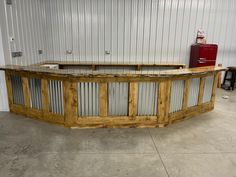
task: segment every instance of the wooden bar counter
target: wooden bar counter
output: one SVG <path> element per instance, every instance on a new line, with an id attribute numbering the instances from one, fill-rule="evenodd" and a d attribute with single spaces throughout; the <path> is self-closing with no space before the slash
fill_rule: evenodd
<path id="1" fill-rule="evenodd" d="M 67 127 L 93 128 L 102 127 L 163 127 L 169 124 L 212 110 L 214 106 L 219 72 L 225 69 L 221 67 L 205 67 L 189 69 L 161 70 L 145 70 L 139 69 L 146 66 L 133 65 L 137 68 L 133 70 L 122 69 L 118 70 L 97 70 L 98 65 L 91 65 L 91 70 L 74 68 L 72 69 L 50 69 L 42 67 L 45 64 L 30 66 L 15 66 L 11 65 L 0 68 L 5 71 L 10 111 L 14 113 L 40 120 L 63 125 Z M 56 64 L 55 63 L 45 63 L 47 64 Z"/>

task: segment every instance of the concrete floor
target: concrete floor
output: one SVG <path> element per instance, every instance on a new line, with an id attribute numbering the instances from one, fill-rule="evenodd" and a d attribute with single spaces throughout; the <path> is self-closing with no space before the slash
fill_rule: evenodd
<path id="1" fill-rule="evenodd" d="M 192 119 L 172 125 L 166 128 L 152 129 L 78 129 L 72 130 L 8 113 L 0 112 L 0 177 L 108 177 L 184 177 L 236 177 L 236 91 L 232 92 L 227 92 L 219 89 L 215 110 Z M 222 99 L 222 95 L 228 95 L 231 97 L 226 100 Z"/>

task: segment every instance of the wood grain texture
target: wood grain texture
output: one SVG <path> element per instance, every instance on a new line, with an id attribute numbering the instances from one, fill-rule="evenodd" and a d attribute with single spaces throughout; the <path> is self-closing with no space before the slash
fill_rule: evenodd
<path id="1" fill-rule="evenodd" d="M 204 77 L 203 76 L 200 80 L 199 90 L 198 101 L 198 105 L 201 105 L 203 102 L 204 90 L 205 86 L 205 82 L 206 78 Z"/>
<path id="2" fill-rule="evenodd" d="M 44 79 L 41 80 L 41 84 L 42 100 L 42 108 L 44 113 L 48 113 L 49 111 L 49 95 L 48 84 L 48 80 Z"/>
<path id="3" fill-rule="evenodd" d="M 189 97 L 189 93 L 190 81 L 188 78 L 186 81 L 185 79 L 184 87 L 183 102 L 182 108 L 183 110 L 187 109 Z"/>
<path id="4" fill-rule="evenodd" d="M 13 103 L 13 96 L 12 87 L 11 76 L 9 72 L 5 72 L 6 80 L 6 85 L 7 89 L 8 99 L 9 106 L 10 108 Z"/>
<path id="5" fill-rule="evenodd" d="M 184 110 L 178 111 L 180 112 L 171 113 L 169 116 L 170 124 L 181 121 L 185 120 L 203 113 L 210 111 L 214 108 L 212 104 L 210 103 L 206 103 L 202 104 L 200 106 L 196 106 L 190 107 Z"/>
<path id="6" fill-rule="evenodd" d="M 69 126 L 71 126 L 75 123 L 78 116 L 78 102 L 77 97 L 78 99 L 77 83 L 69 80 L 68 81 L 64 81 L 63 83 L 64 93 L 63 91 L 64 97 L 64 108 L 65 126 L 71 127 Z"/>
<path id="7" fill-rule="evenodd" d="M 214 76 L 214 80 L 213 85 L 211 99 L 211 103 L 214 105 L 216 97 L 216 93 L 219 80 L 220 74 L 222 73 L 216 73 Z"/>
<path id="8" fill-rule="evenodd" d="M 130 82 L 129 87 L 129 116 L 134 117 L 136 116 L 137 112 L 137 98 L 138 90 L 138 86 L 137 82 Z"/>
<path id="9" fill-rule="evenodd" d="M 49 79 L 53 78 L 62 80 L 73 79 L 77 79 L 77 80 L 81 78 L 91 79 L 93 78 L 98 79 L 105 79 L 124 78 L 128 79 L 125 81 L 135 81 L 131 79 L 135 79 L 141 81 L 144 79 L 164 80 L 168 77 L 174 79 L 179 78 L 179 79 L 191 77 L 194 77 L 202 75 L 202 77 L 209 74 L 213 74 L 216 72 L 225 70 L 225 68 L 221 67 L 203 67 L 187 69 L 180 69 L 170 70 L 158 71 L 160 70 L 154 71 L 124 71 L 120 72 L 102 71 L 95 71 L 97 72 L 91 71 L 72 70 L 54 69 L 46 69 L 42 67 L 22 66 L 6 65 L 8 66 L 0 67 L 0 70 L 7 70 L 12 72 L 16 72 L 21 75 L 23 76 L 27 76 L 28 74 L 37 76 L 42 78 Z M 101 82 L 105 82 L 104 80 L 102 81 L 98 81 Z"/>
<path id="10" fill-rule="evenodd" d="M 106 83 L 99 83 L 99 94 L 100 110 L 100 116 L 103 117 L 107 116 L 108 112 L 108 84 Z"/>
<path id="11" fill-rule="evenodd" d="M 170 80 L 168 80 L 166 81 L 160 82 L 159 86 L 158 101 L 158 112 L 159 118 L 158 122 L 164 124 L 167 122 L 168 122 L 168 117 L 170 106 L 171 87 L 172 84 Z"/>
<path id="12" fill-rule="evenodd" d="M 30 93 L 29 86 L 29 82 L 27 77 L 22 77 L 21 80 L 22 78 L 23 93 L 24 100 L 24 104 L 26 108 L 30 108 Z"/>
<path id="13" fill-rule="evenodd" d="M 213 72 L 215 75 L 212 93 L 211 102 L 207 103 L 202 103 L 204 93 L 205 77 L 207 75 L 212 75 L 212 72 L 201 74 L 196 74 L 193 76 L 201 78 L 200 83 L 200 88 L 198 101 L 198 105 L 193 107 L 187 107 L 187 102 L 189 95 L 189 80 L 193 75 L 186 75 L 176 78 L 168 77 L 164 78 L 159 82 L 158 97 L 158 115 L 154 116 L 137 116 L 137 100 L 138 82 L 145 82 L 137 76 L 132 78 L 137 80 L 131 82 L 129 89 L 129 112 L 128 116 L 108 116 L 108 83 L 111 81 L 105 77 L 99 83 L 99 91 L 100 113 L 98 117 L 78 117 L 78 111 L 77 80 L 72 78 L 66 77 L 61 78 L 58 76 L 53 75 L 53 77 L 57 77 L 57 80 L 63 81 L 64 105 L 64 115 L 60 115 L 49 112 L 49 100 L 48 81 L 47 74 L 39 75 L 26 72 L 21 73 L 17 71 L 11 72 L 9 69 L 6 73 L 7 90 L 8 90 L 10 108 L 11 112 L 56 124 L 63 125 L 67 127 L 93 128 L 108 127 L 136 128 L 151 127 L 163 127 L 169 124 L 183 120 L 211 110 L 214 108 L 216 89 L 219 71 Z M 169 113 L 171 96 L 171 89 L 172 81 L 180 78 L 185 80 L 183 104 L 182 110 L 174 113 Z M 29 77 L 32 77 L 36 75 L 41 79 L 42 102 L 43 106 L 43 110 L 37 110 L 29 107 L 29 100 L 30 94 L 28 82 Z M 26 102 L 26 105 L 17 105 L 13 104 L 12 89 L 11 79 L 10 74 L 16 74 L 22 77 L 23 88 Z M 130 81 L 131 76 L 122 78 L 126 82 Z M 156 81 L 160 78 L 156 76 L 150 78 Z M 85 78 L 91 81 L 90 79 L 97 79 L 96 77 L 90 76 L 92 78 Z"/>

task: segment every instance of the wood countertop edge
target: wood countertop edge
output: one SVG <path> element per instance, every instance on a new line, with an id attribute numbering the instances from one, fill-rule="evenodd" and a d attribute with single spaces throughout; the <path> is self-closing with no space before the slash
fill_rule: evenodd
<path id="1" fill-rule="evenodd" d="M 42 68 L 38 66 L 23 66 L 9 65 L 5 65 L 7 66 L 0 67 L 0 70 L 4 70 L 27 73 L 34 73 L 41 74 L 45 75 L 46 74 L 65 77 L 117 77 L 151 77 L 149 78 L 156 77 L 173 77 L 177 76 L 196 75 L 200 75 L 214 72 L 218 72 L 227 70 L 226 68 L 222 67 L 204 67 L 194 68 L 188 69 L 190 68 L 161 71 L 134 71 L 114 72 L 114 73 L 106 71 L 107 72 L 97 71 L 84 71 L 78 72 L 78 69 L 72 70 L 58 69 L 54 69 Z"/>

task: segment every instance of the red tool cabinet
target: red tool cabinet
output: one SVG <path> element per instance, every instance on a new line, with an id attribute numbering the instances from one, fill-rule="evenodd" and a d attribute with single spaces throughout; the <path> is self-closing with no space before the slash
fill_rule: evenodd
<path id="1" fill-rule="evenodd" d="M 218 47 L 216 44 L 195 44 L 191 46 L 190 62 L 189 67 L 190 68 L 196 67 L 209 66 L 214 66 L 216 62 L 217 53 Z"/>

